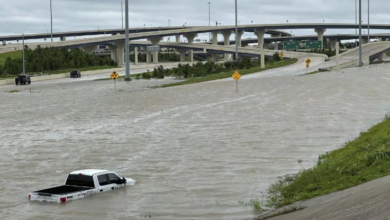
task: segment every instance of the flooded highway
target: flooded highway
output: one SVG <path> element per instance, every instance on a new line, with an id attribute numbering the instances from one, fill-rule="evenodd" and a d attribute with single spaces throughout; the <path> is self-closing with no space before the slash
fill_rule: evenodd
<path id="1" fill-rule="evenodd" d="M 240 204 L 254 198 L 262 199 L 265 191 L 280 176 L 297 172 L 315 165 L 320 154 L 338 148 L 384 118 L 390 111 L 390 74 L 389 65 L 378 65 L 362 69 L 354 68 L 306 76 L 278 74 L 272 78 L 269 74 L 279 70 L 271 70 L 243 77 L 239 82 L 239 92 L 235 91 L 235 83 L 233 79 L 161 89 L 151 89 L 151 87 L 175 81 L 173 79 L 155 80 L 134 80 L 129 83 L 122 81 L 117 82 L 118 91 L 113 93 L 113 81 L 82 81 L 71 83 L 47 83 L 34 85 L 31 94 L 28 87 L 19 86 L 20 92 L 9 93 L 15 86 L 0 87 L 0 216 L 4 219 L 75 219 L 247 219 L 253 217 L 252 210 Z M 28 201 L 28 192 L 63 184 L 67 174 L 72 171 L 87 168 L 107 169 L 137 180 L 136 185 L 63 204 L 47 204 Z"/>

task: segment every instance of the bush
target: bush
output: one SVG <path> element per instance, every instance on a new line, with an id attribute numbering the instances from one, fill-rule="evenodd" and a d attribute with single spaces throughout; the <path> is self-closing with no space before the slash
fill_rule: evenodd
<path id="1" fill-rule="evenodd" d="M 148 69 L 148 71 L 142 74 L 142 78 L 145 79 L 151 79 L 152 76 L 151 75 L 149 71 Z"/>

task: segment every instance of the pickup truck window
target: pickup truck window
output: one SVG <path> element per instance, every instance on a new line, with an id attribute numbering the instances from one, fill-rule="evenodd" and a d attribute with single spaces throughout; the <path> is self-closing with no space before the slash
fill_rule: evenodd
<path id="1" fill-rule="evenodd" d="M 112 173 L 109 173 L 108 176 L 111 184 L 112 183 L 117 183 L 120 179 L 118 176 Z"/>
<path id="2" fill-rule="evenodd" d="M 102 174 L 104 175 L 99 175 L 98 177 L 98 181 L 100 186 L 108 185 L 109 183 L 108 179 L 107 178 L 106 174 Z"/>
<path id="3" fill-rule="evenodd" d="M 94 183 L 92 176 L 78 175 L 74 174 L 70 174 L 67 179 L 66 184 L 66 185 L 81 186 L 87 187 L 91 187 L 95 188 Z"/>

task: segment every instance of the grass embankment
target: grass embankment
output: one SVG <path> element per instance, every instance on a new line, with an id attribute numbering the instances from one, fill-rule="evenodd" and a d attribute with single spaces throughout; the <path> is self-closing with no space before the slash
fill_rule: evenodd
<path id="1" fill-rule="evenodd" d="M 211 74 L 204 77 L 192 78 L 189 79 L 184 81 L 170 84 L 165 84 L 160 87 L 168 87 L 184 85 L 197 83 L 215 80 L 232 77 L 233 72 L 231 71 L 228 72 L 224 72 L 215 74 Z M 242 75 L 245 75 L 258 72 L 264 71 L 269 69 L 278 68 L 296 63 L 297 59 L 295 58 L 293 59 L 283 60 L 273 63 L 267 64 L 264 69 L 259 68 L 261 67 L 256 67 L 248 69 L 243 69 L 237 71 Z"/>
<path id="2" fill-rule="evenodd" d="M 84 71 L 102 70 L 107 69 L 109 69 L 122 68 L 118 66 L 117 67 L 109 66 L 105 65 L 107 66 L 94 66 L 82 68 L 66 69 L 59 70 L 55 70 L 43 71 L 43 73 L 55 74 L 68 73 L 69 73 L 74 70 L 79 70 L 82 75 Z M 5 79 L 14 78 L 18 76 L 19 74 L 12 75 L 8 74 L 6 75 L 2 75 L 0 76 L 0 80 Z M 26 73 L 29 75 L 33 75 L 35 73 Z M 107 74 L 111 74 L 111 72 L 107 72 Z M 36 74 L 38 74 L 37 72 Z"/>
<path id="3" fill-rule="evenodd" d="M 386 119 L 373 127 L 366 132 L 362 132 L 358 138 L 345 144 L 343 148 L 331 152 L 324 155 L 319 156 L 318 164 L 313 168 L 302 171 L 294 178 L 290 178 L 280 179 L 279 182 L 270 187 L 270 191 L 273 195 L 268 198 L 271 201 L 275 202 L 276 206 L 284 206 L 297 201 L 310 199 L 314 197 L 323 195 L 342 190 L 351 187 L 376 179 L 386 176 L 390 174 L 390 117 L 386 115 Z"/>
<path id="4" fill-rule="evenodd" d="M 9 56 L 12 59 L 18 58 L 22 58 L 22 51 L 12 51 L 14 52 L 1 53 L 0 56 L 0 65 L 3 66 L 4 66 L 6 60 Z"/>
<path id="5" fill-rule="evenodd" d="M 386 55 L 389 56 L 390 56 L 390 51 L 386 52 Z"/>

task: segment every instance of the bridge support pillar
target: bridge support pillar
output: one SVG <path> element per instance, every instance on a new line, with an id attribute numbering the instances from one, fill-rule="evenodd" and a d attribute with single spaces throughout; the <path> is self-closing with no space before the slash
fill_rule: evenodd
<path id="1" fill-rule="evenodd" d="M 117 60 L 117 48 L 115 45 L 111 45 L 107 47 L 110 49 L 111 55 L 111 59 L 115 61 L 115 62 L 119 62 Z"/>
<path id="2" fill-rule="evenodd" d="M 91 46 L 82 47 L 80 48 L 86 52 L 86 53 L 91 54 L 92 54 L 94 50 L 98 49 L 98 45 L 95 45 Z"/>
<path id="3" fill-rule="evenodd" d="M 181 35 L 176 35 L 175 39 L 176 37 L 176 43 L 180 43 L 180 41 Z"/>
<path id="4" fill-rule="evenodd" d="M 188 50 L 186 49 L 176 49 L 176 50 L 180 55 L 180 61 L 181 63 L 185 62 L 185 54 L 186 54 Z"/>
<path id="5" fill-rule="evenodd" d="M 232 31 L 224 31 L 220 33 L 223 35 L 224 39 L 224 46 L 230 46 L 230 37 L 232 33 Z M 229 61 L 231 59 L 231 55 L 229 54 L 224 54 L 225 60 L 225 61 Z"/>
<path id="6" fill-rule="evenodd" d="M 331 50 L 332 50 L 336 49 L 336 45 L 338 42 L 338 40 L 336 39 L 329 39 L 330 46 Z"/>
<path id="7" fill-rule="evenodd" d="M 242 35 L 243 35 L 245 31 L 241 31 L 243 30 L 239 31 L 238 32 L 238 33 L 236 37 L 236 41 L 238 42 L 238 47 L 242 47 Z"/>
<path id="8" fill-rule="evenodd" d="M 323 36 L 326 30 L 327 29 L 321 28 L 316 28 L 315 31 L 317 33 L 318 37 L 318 41 L 322 41 L 322 43 L 324 42 L 323 40 Z M 323 44 L 321 45 L 321 49 L 323 49 Z"/>
<path id="9" fill-rule="evenodd" d="M 3 40 L 2 43 L 3 46 L 6 46 L 6 40 Z"/>
<path id="10" fill-rule="evenodd" d="M 193 33 L 189 34 L 186 34 L 182 35 L 186 38 L 187 38 L 188 43 L 191 44 L 194 42 L 195 37 L 199 36 L 197 35 L 199 34 Z M 193 55 L 194 54 L 193 50 L 189 50 L 188 52 L 189 62 L 192 62 L 190 63 L 194 62 Z"/>
<path id="11" fill-rule="evenodd" d="M 264 69 L 265 67 L 265 51 L 262 47 L 260 55 L 260 63 L 261 69 Z"/>
<path id="12" fill-rule="evenodd" d="M 274 50 L 278 50 L 278 48 L 279 44 L 278 41 L 274 41 Z M 272 34 L 271 37 L 273 38 L 277 37 L 281 37 L 281 34 Z"/>
<path id="13" fill-rule="evenodd" d="M 210 51 L 210 53 L 212 57 L 212 60 L 215 64 L 218 60 L 218 54 L 216 53 L 211 53 Z"/>
<path id="14" fill-rule="evenodd" d="M 212 32 L 212 45 L 217 45 L 218 43 L 218 32 Z"/>
<path id="15" fill-rule="evenodd" d="M 65 36 L 61 36 L 63 37 L 60 37 L 60 41 L 66 41 L 66 37 Z"/>
<path id="16" fill-rule="evenodd" d="M 136 47 L 134 47 L 134 65 L 138 65 L 138 48 Z"/>
<path id="17" fill-rule="evenodd" d="M 125 42 L 115 42 L 116 47 L 117 45 L 116 54 L 116 59 L 117 57 L 116 62 L 117 62 L 119 66 L 123 66 L 124 64 L 124 56 Z"/>
<path id="18" fill-rule="evenodd" d="M 264 47 L 264 35 L 266 31 L 266 29 L 255 29 L 254 32 L 255 30 L 254 34 L 257 36 L 258 40 L 258 47 L 261 51 Z"/>
<path id="19" fill-rule="evenodd" d="M 152 38 L 148 38 L 147 40 L 151 42 L 153 46 L 158 46 L 158 43 L 164 38 L 160 37 L 154 37 Z M 153 63 L 157 64 L 158 62 L 158 51 L 155 51 L 151 54 L 153 54 Z"/>
<path id="20" fill-rule="evenodd" d="M 146 61 L 147 63 L 151 63 L 151 52 L 147 52 L 146 55 Z"/>

